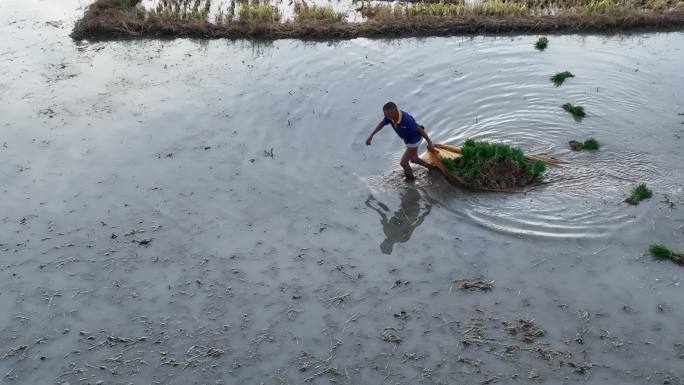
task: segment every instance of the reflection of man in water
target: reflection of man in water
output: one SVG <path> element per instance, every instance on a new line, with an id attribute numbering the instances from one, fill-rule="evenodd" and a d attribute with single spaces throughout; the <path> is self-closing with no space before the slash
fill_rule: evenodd
<path id="1" fill-rule="evenodd" d="M 388 207 L 375 199 L 371 194 L 365 202 L 366 206 L 374 210 L 380 215 L 384 233 L 386 237 L 380 245 L 381 251 L 385 254 L 391 254 L 395 243 L 403 243 L 409 240 L 414 230 L 420 225 L 431 210 L 431 205 L 428 201 L 421 199 L 420 193 L 415 189 L 407 189 L 400 192 L 401 207 L 388 219 L 387 215 L 390 211 Z M 421 202 L 425 202 L 425 207 L 421 207 Z"/>

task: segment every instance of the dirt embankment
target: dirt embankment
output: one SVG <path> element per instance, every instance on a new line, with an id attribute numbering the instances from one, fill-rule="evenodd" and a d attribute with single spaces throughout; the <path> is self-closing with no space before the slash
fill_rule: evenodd
<path id="1" fill-rule="evenodd" d="M 684 8 L 678 7 L 664 10 L 616 9 L 599 12 L 569 11 L 560 11 L 555 15 L 500 15 L 496 16 L 476 14 L 468 15 L 421 15 L 400 17 L 399 21 L 395 15 L 375 15 L 362 22 L 354 23 L 341 20 L 294 20 L 282 22 L 278 20 L 236 20 L 218 23 L 199 19 L 177 19 L 162 17 L 138 8 L 134 3 L 131 7 L 111 6 L 110 0 L 98 0 L 86 10 L 84 17 L 77 22 L 71 36 L 75 39 L 99 39 L 137 37 L 186 37 L 209 38 L 256 38 L 271 39 L 290 38 L 313 39 L 347 39 L 361 37 L 387 37 L 432 36 L 463 34 L 488 33 L 593 32 L 613 32 L 642 29 L 665 30 L 675 30 L 684 28 Z"/>

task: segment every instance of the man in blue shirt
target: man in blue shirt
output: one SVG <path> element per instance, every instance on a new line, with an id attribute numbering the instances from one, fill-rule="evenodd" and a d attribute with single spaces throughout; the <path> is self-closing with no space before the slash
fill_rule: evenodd
<path id="1" fill-rule="evenodd" d="M 373 136 L 388 124 L 391 124 L 398 136 L 403 139 L 406 145 L 406 150 L 401 159 L 400 164 L 404 171 L 407 180 L 411 180 L 415 179 L 411 168 L 408 162 L 418 164 L 429 169 L 433 167 L 418 157 L 417 150 L 423 138 L 426 140 L 429 151 L 434 151 L 434 147 L 430 139 L 424 130 L 424 127 L 417 124 L 414 118 L 406 112 L 400 110 L 394 102 L 388 102 L 383 107 L 384 118 L 375 128 L 366 141 L 366 145 L 371 145 Z"/>

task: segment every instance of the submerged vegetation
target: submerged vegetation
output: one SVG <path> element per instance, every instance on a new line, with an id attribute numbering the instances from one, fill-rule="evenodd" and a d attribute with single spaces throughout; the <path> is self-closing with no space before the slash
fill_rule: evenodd
<path id="1" fill-rule="evenodd" d="M 536 41 L 535 46 L 536 49 L 541 51 L 546 49 L 548 45 L 548 39 L 545 37 L 541 37 Z"/>
<path id="2" fill-rule="evenodd" d="M 568 71 L 563 71 L 565 72 L 559 72 L 554 75 L 550 77 L 550 79 L 554 84 L 557 87 L 561 86 L 568 77 L 575 77 L 575 75 Z"/>
<path id="3" fill-rule="evenodd" d="M 647 186 L 645 183 L 641 183 L 631 190 L 630 195 L 625 201 L 626 202 L 633 205 L 637 205 L 641 201 L 652 197 L 653 193 Z"/>
<path id="4" fill-rule="evenodd" d="M 581 106 L 577 106 L 570 104 L 572 103 L 567 103 L 562 106 L 562 107 L 565 111 L 571 113 L 574 117 L 578 118 L 582 118 L 586 116 L 586 114 L 583 107 Z"/>
<path id="5" fill-rule="evenodd" d="M 585 150 L 590 150 L 594 151 L 600 149 L 600 142 L 594 138 L 589 138 L 582 142 L 572 140 L 568 142 L 572 150 L 576 151 Z"/>
<path id="6" fill-rule="evenodd" d="M 667 259 L 671 260 L 676 263 L 684 266 L 684 253 L 676 251 L 671 250 L 665 246 L 661 244 L 651 244 L 649 247 L 649 252 L 655 257 L 661 259 Z"/>
<path id="7" fill-rule="evenodd" d="M 553 10 L 545 0 L 483 0 L 476 2 L 461 0 L 424 0 L 420 2 L 361 1 L 357 11 L 359 22 L 348 22 L 346 15 L 330 7 L 296 1 L 289 4 L 264 0 L 232 0 L 217 6 L 209 0 L 158 0 L 146 8 L 140 0 L 95 0 L 86 10 L 83 17 L 75 25 L 71 35 L 75 39 L 124 36 L 192 36 L 208 38 L 231 38 L 254 37 L 279 38 L 351 38 L 365 36 L 445 35 L 463 33 L 502 32 L 587 31 L 623 30 L 631 28 L 653 27 L 663 29 L 684 27 L 684 0 L 562 0 L 554 3 Z"/>
<path id="8" fill-rule="evenodd" d="M 539 160 L 531 161 L 526 159 L 522 150 L 499 143 L 492 143 L 484 141 L 475 141 L 469 138 L 460 149 L 460 156 L 453 158 L 443 157 L 441 161 L 449 172 L 465 179 L 471 188 L 482 190 L 504 190 L 516 187 L 522 187 L 540 179 L 546 170 L 545 163 Z"/>

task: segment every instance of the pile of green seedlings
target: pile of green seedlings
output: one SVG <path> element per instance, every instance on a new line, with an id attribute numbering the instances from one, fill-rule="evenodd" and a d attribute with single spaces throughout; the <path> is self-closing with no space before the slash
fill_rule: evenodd
<path id="1" fill-rule="evenodd" d="M 637 205 L 641 201 L 652 197 L 653 194 L 651 190 L 647 187 L 645 183 L 641 183 L 632 189 L 629 197 L 624 201 L 632 205 Z"/>
<path id="2" fill-rule="evenodd" d="M 554 84 L 557 87 L 561 86 L 567 78 L 571 77 L 575 77 L 575 75 L 568 71 L 563 71 L 565 72 L 559 72 L 554 75 L 550 77 L 550 79 Z"/>
<path id="3" fill-rule="evenodd" d="M 600 149 L 600 143 L 594 138 L 588 138 L 583 142 L 572 140 L 568 142 L 572 150 L 577 151 L 586 150 L 590 150 L 594 151 Z"/>
<path id="4" fill-rule="evenodd" d="M 574 105 L 570 104 L 572 103 L 567 103 L 561 106 L 567 112 L 571 113 L 574 117 L 578 118 L 582 118 L 586 116 L 586 114 L 583 107 L 582 106 Z"/>
<path id="5" fill-rule="evenodd" d="M 530 161 L 526 159 L 522 150 L 504 144 L 468 139 L 461 148 L 460 157 L 452 158 L 441 158 L 442 162 L 449 172 L 465 180 L 470 188 L 477 190 L 506 190 L 518 187 L 522 187 L 540 180 L 547 168 L 543 161 Z"/>
<path id="6" fill-rule="evenodd" d="M 661 244 L 652 244 L 648 247 L 650 252 L 654 257 L 662 259 L 668 259 L 680 265 L 684 266 L 684 253 L 678 251 L 674 251 Z"/>

